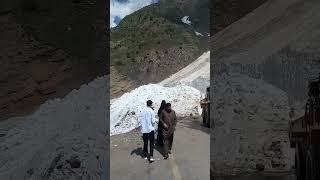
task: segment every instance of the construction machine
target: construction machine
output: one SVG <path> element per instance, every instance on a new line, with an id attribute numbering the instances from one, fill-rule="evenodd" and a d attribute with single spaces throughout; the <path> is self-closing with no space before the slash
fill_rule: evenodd
<path id="1" fill-rule="evenodd" d="M 305 115 L 289 123 L 289 136 L 291 148 L 295 148 L 295 167 L 297 180 L 320 180 L 320 96 L 319 98 L 320 90 L 320 73 L 318 79 L 309 81 L 309 87 L 308 98 L 305 107 Z"/>

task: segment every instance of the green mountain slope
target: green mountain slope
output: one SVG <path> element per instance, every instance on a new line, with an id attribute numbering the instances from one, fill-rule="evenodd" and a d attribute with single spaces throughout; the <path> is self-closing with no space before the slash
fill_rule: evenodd
<path id="1" fill-rule="evenodd" d="M 205 33 L 209 31 L 208 19 L 209 13 L 206 17 L 202 11 L 202 15 L 198 14 L 197 9 L 191 8 L 182 8 L 194 4 L 198 4 L 196 0 L 188 1 L 162 1 L 158 4 L 154 4 L 146 7 L 124 18 L 117 27 L 111 29 L 111 40 L 110 45 L 111 51 L 111 76 L 119 76 L 119 73 L 127 78 L 128 81 L 133 81 L 137 84 L 144 84 L 152 82 L 158 82 L 181 69 L 193 61 L 203 53 L 209 49 L 208 42 L 209 37 Z M 189 26 L 180 20 L 185 16 L 189 16 L 193 24 Z M 112 89 L 119 89 L 117 81 L 111 82 Z M 208 1 L 203 1 L 197 6 L 203 6 L 204 2 L 208 3 Z M 196 31 L 203 34 L 203 36 L 196 35 Z M 116 69 L 117 73 L 113 73 L 112 69 Z M 112 80 L 117 79 L 111 77 Z"/>

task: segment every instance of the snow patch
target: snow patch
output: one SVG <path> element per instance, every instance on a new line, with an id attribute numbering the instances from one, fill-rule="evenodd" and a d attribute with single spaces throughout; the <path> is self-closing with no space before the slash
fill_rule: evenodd
<path id="1" fill-rule="evenodd" d="M 197 36 L 202 36 L 204 35 L 198 32 L 196 30 L 195 33 Z"/>
<path id="2" fill-rule="evenodd" d="M 16 117 L 0 122 L 1 131 L 7 135 L 0 141 L 0 179 L 42 179 L 44 174 L 47 179 L 72 179 L 86 173 L 87 179 L 104 179 L 108 176 L 105 171 L 106 169 L 106 152 L 108 145 L 108 140 L 109 134 L 107 126 L 108 105 L 107 84 L 107 77 L 100 77 L 88 84 L 82 85 L 79 90 L 73 90 L 65 97 L 61 99 L 48 100 L 42 105 L 38 109 L 34 114 L 23 117 Z M 81 162 L 81 168 L 70 170 L 66 167 L 71 165 L 65 162 L 73 156 L 78 156 Z M 61 165 L 61 170 L 48 168 L 55 164 Z"/>
<path id="3" fill-rule="evenodd" d="M 183 85 L 179 85 L 174 87 L 164 87 L 159 85 L 153 84 L 149 84 L 139 87 L 134 90 L 123 95 L 119 98 L 115 99 L 111 102 L 110 113 L 110 135 L 114 135 L 128 132 L 136 128 L 138 123 L 137 120 L 137 116 L 146 106 L 146 101 L 150 99 L 154 102 L 155 111 L 157 111 L 160 106 L 161 100 L 166 100 L 166 102 L 170 102 L 177 115 L 182 117 L 191 115 L 199 115 L 201 111 L 199 102 L 201 98 L 200 91 L 194 88 L 187 86 Z"/>
<path id="4" fill-rule="evenodd" d="M 211 147 L 220 147 L 218 148 L 212 148 L 211 157 L 211 167 L 216 173 L 225 174 L 235 174 L 243 172 L 248 172 L 256 170 L 257 165 L 263 165 L 266 171 L 271 171 L 278 170 L 289 171 L 293 165 L 294 150 L 290 148 L 287 131 L 289 119 L 289 107 L 287 94 L 281 90 L 261 80 L 248 77 L 244 75 L 237 74 L 230 76 L 224 75 L 215 77 L 212 89 L 214 94 L 212 102 L 213 109 L 216 111 L 212 114 L 215 125 L 214 129 L 211 133 Z"/>
<path id="5" fill-rule="evenodd" d="M 178 116 L 189 116 L 190 114 L 197 115 L 201 114 L 201 110 L 199 102 L 204 95 L 207 87 L 210 85 L 210 51 L 203 53 L 199 58 L 189 65 L 158 84 L 151 84 L 142 86 L 132 91 L 127 93 L 116 99 L 112 99 L 110 103 L 111 104 L 110 113 L 110 134 L 114 135 L 128 132 L 137 127 L 137 115 L 146 105 L 146 101 L 150 99 L 154 102 L 155 110 L 159 110 L 158 109 L 162 100 L 165 100 L 172 103 L 173 108 L 176 112 Z"/>
<path id="6" fill-rule="evenodd" d="M 181 20 L 182 22 L 188 25 L 191 25 L 191 20 L 190 22 L 189 16 L 184 16 Z"/>

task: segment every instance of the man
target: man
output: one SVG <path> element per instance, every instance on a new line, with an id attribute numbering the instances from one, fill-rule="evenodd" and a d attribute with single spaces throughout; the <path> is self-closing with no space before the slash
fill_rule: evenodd
<path id="1" fill-rule="evenodd" d="M 162 130 L 164 145 L 164 159 L 166 159 L 169 157 L 168 154 L 171 154 L 173 139 L 175 129 L 177 122 L 175 111 L 171 109 L 171 104 L 169 103 L 167 103 L 164 110 L 162 111 L 160 115 L 159 120 L 162 124 L 163 129 Z"/>
<path id="2" fill-rule="evenodd" d="M 138 122 L 139 122 L 139 126 L 140 130 L 143 135 L 143 143 L 144 141 L 143 153 L 144 159 L 148 159 L 148 155 L 150 157 L 149 161 L 153 162 L 154 160 L 153 156 L 154 142 L 155 121 L 155 113 L 154 113 L 152 105 L 154 103 L 150 100 L 147 101 L 147 106 L 142 112 L 140 115 Z M 150 154 L 148 154 L 148 141 L 151 141 L 149 142 L 150 148 Z"/>

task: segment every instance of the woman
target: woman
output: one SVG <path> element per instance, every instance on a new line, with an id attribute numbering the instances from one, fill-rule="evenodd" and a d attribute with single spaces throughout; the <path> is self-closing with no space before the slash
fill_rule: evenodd
<path id="1" fill-rule="evenodd" d="M 163 142 L 162 131 L 162 125 L 159 120 L 158 127 L 157 137 L 157 141 L 156 145 L 159 146 L 163 146 Z M 161 105 L 158 111 L 158 116 L 159 118 L 161 113 L 164 109 L 166 104 L 166 101 L 164 100 L 162 100 Z"/>

